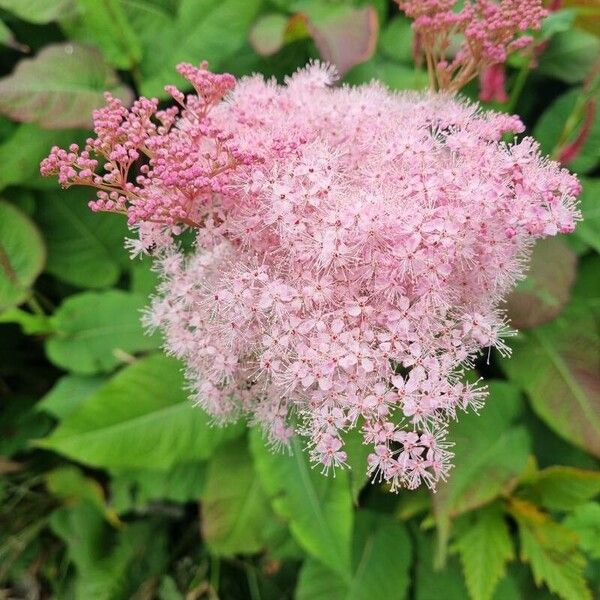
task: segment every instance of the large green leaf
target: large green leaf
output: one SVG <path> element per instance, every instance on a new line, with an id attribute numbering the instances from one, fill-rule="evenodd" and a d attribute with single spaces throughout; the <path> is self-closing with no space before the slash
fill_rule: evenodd
<path id="1" fill-rule="evenodd" d="M 238 434 L 240 428 L 211 426 L 209 417 L 199 408 L 194 408 L 187 398 L 180 363 L 158 354 L 138 361 L 122 370 L 58 426 L 50 436 L 37 442 L 38 446 L 58 452 L 87 465 L 115 470 L 131 468 L 170 469 L 175 464 L 208 458 L 219 443 Z"/>
<path id="2" fill-rule="evenodd" d="M 344 578 L 348 578 L 350 573 L 350 553 L 353 516 L 352 497 L 347 472 L 337 470 L 335 477 L 322 475 L 318 470 L 312 468 L 307 453 L 303 450 L 301 441 L 295 436 L 291 442 L 291 454 L 285 453 L 275 454 L 266 446 L 258 431 L 253 429 L 251 437 L 251 447 L 255 462 L 263 487 L 270 498 L 275 512 L 288 521 L 291 532 L 302 547 L 310 554 Z"/>
<path id="3" fill-rule="evenodd" d="M 59 420 L 65 418 L 75 410 L 83 403 L 107 381 L 102 377 L 91 377 L 76 375 L 66 375 L 59 379 L 53 387 L 40 401 L 36 406 L 37 410 L 42 410 L 50 414 Z"/>
<path id="4" fill-rule="evenodd" d="M 43 24 L 51 22 L 76 12 L 76 7 L 75 0 L 0 0 L 0 8 L 4 9 L 18 17 L 26 21 L 38 24 Z"/>
<path id="5" fill-rule="evenodd" d="M 367 511 L 358 511 L 353 536 L 352 571 L 350 579 L 346 581 L 316 560 L 308 559 L 305 563 L 300 574 L 296 595 L 297 600 L 370 600 L 376 592 L 377 597 L 399 600 L 405 598 L 410 582 L 409 571 L 411 564 L 411 542 L 404 526 L 385 515 Z"/>
<path id="6" fill-rule="evenodd" d="M 600 51 L 600 40 L 594 35 L 582 30 L 573 28 L 556 34 L 550 42 L 549 46 L 541 56 L 539 60 L 538 72 L 553 77 L 570 84 L 581 82 L 591 71 Z"/>
<path id="7" fill-rule="evenodd" d="M 83 43 L 96 45 L 101 51 L 108 63 L 120 69 L 129 69 L 141 61 L 142 49 L 136 34 L 131 27 L 123 8 L 121 0 L 75 0 L 79 11 L 71 18 L 61 20 L 61 26 L 70 39 Z"/>
<path id="8" fill-rule="evenodd" d="M 600 492 L 600 472 L 564 466 L 554 466 L 538 471 L 534 471 L 523 483 L 523 489 L 519 491 L 519 496 L 552 510 L 571 510 L 597 496 Z"/>
<path id="9" fill-rule="evenodd" d="M 36 219 L 43 229 L 48 249 L 47 271 L 63 281 L 80 287 L 99 288 L 116 284 L 121 271 L 121 265 L 127 257 L 122 243 L 128 231 L 124 220 L 121 216 L 104 213 L 96 214 L 89 209 L 86 200 L 90 200 L 91 192 L 71 191 L 45 194 L 38 204 Z"/>
<path id="10" fill-rule="evenodd" d="M 30 289 L 35 280 L 42 270 L 46 255 L 44 244 L 41 236 L 37 228 L 26 215 L 10 204 L 4 201 L 0 201 L 0 312 L 23 302 L 31 294 Z"/>
<path id="11" fill-rule="evenodd" d="M 506 574 L 506 562 L 514 558 L 513 546 L 507 523 L 501 506 L 497 502 L 476 512 L 469 527 L 457 541 L 456 546 L 459 553 L 469 593 L 472 600 L 489 600 L 493 595 L 498 583 Z"/>
<path id="12" fill-rule="evenodd" d="M 201 511 L 202 519 L 202 535 L 212 552 L 219 555 L 252 554 L 261 550 L 264 546 L 264 532 L 269 521 L 272 517 L 268 501 L 257 474 L 254 470 L 252 459 L 245 439 L 238 439 L 220 447 L 209 464 L 205 488 L 202 497 Z"/>
<path id="13" fill-rule="evenodd" d="M 453 450 L 455 454 L 454 467 L 450 473 L 447 482 L 439 486 L 434 498 L 435 511 L 440 519 L 454 516 L 487 504 L 516 483 L 516 479 L 525 466 L 529 452 L 530 442 L 526 429 L 516 423 L 523 406 L 523 398 L 517 388 L 505 382 L 493 380 L 489 382 L 490 393 L 485 406 L 479 414 L 471 413 L 460 416 L 457 422 L 451 424 L 449 428 L 449 438 L 455 442 Z"/>
<path id="14" fill-rule="evenodd" d="M 521 501 L 512 501 L 511 506 L 511 513 L 517 521 L 521 546 L 521 559 L 529 562 L 535 581 L 538 586 L 545 582 L 548 588 L 564 600 L 591 600 L 592 596 L 584 579 L 583 572 L 586 560 L 577 549 L 578 541 L 577 537 L 573 532 L 553 521 L 532 504 Z"/>
<path id="15" fill-rule="evenodd" d="M 526 329 L 542 324 L 555 318 L 569 301 L 571 288 L 574 282 L 576 273 L 576 257 L 574 253 L 563 239 L 554 237 L 541 240 L 536 243 L 532 253 L 528 275 L 526 279 L 522 281 L 508 297 L 506 307 L 511 324 L 518 329 Z"/>
<path id="16" fill-rule="evenodd" d="M 88 375 L 111 371 L 128 358 L 129 353 L 142 352 L 156 348 L 159 342 L 156 336 L 146 336 L 140 322 L 140 312 L 146 301 L 145 297 L 117 290 L 110 290 L 105 292 L 86 292 L 67 298 L 54 314 L 52 320 L 56 332 L 46 341 L 46 351 L 50 360 L 58 366 L 79 374 Z"/>
<path id="17" fill-rule="evenodd" d="M 103 91 L 108 90 L 128 104 L 132 98 L 132 92 L 127 87 L 120 83 L 114 71 L 108 66 L 99 52 L 89 47 L 71 43 L 48 45 L 34 57 L 21 60 L 12 74 L 0 80 L 0 112 L 18 121 L 34 123 L 47 128 L 90 127 L 92 120 L 92 111 L 104 104 Z"/>
<path id="18" fill-rule="evenodd" d="M 182 0 L 176 15 L 170 16 L 159 10 L 150 12 L 131 3 L 126 5 L 134 26 L 141 40 L 144 52 L 141 64 L 141 90 L 144 95 L 165 97 L 164 84 L 174 81 L 174 69 L 176 64 L 183 61 L 197 63 L 203 60 L 208 60 L 212 68 L 218 70 L 223 61 L 232 56 L 245 43 L 251 25 L 262 4 L 262 0 L 247 0 L 243 2 L 236 0 Z M 161 35 L 155 35 L 158 29 Z"/>
<path id="19" fill-rule="evenodd" d="M 580 208 L 583 215 L 583 221 L 578 224 L 575 233 L 579 238 L 591 246 L 600 254 L 600 178 L 595 179 L 587 178 L 582 180 L 583 191 L 580 198 Z M 597 120 L 600 124 L 600 119 Z"/>
<path id="20" fill-rule="evenodd" d="M 527 393 L 534 411 L 554 431 L 569 441 L 600 457 L 600 355 L 600 339 L 598 335 L 598 322 L 592 311 L 584 305 L 575 303 L 552 322 L 530 331 L 511 342 L 513 353 L 512 358 L 502 361 L 502 366 L 512 380 L 520 385 Z"/>

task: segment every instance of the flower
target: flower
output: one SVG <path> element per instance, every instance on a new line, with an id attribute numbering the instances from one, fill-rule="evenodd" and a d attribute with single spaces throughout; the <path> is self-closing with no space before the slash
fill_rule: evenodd
<path id="1" fill-rule="evenodd" d="M 464 383 L 462 374 L 483 347 L 495 346 L 504 352 L 507 327 L 499 303 L 524 274 L 528 253 L 535 239 L 572 231 L 580 216 L 575 203 L 581 188 L 575 176 L 540 154 L 538 144 L 529 137 L 506 144 L 501 138 L 524 129 L 518 117 L 483 111 L 477 105 L 445 93 L 391 92 L 377 82 L 357 87 L 331 87 L 335 74 L 330 67 L 314 62 L 287 79 L 284 86 L 256 75 L 239 80 L 185 64 L 179 69 L 197 91 L 187 96 L 172 87 L 167 88 L 181 108 L 158 112 L 156 100 L 140 99 L 129 111 L 109 96 L 107 107 L 95 113 L 96 138 L 88 141 L 85 149 L 54 150 L 42 164 L 43 174 L 57 173 L 62 185 L 89 184 L 100 190 L 91 208 L 124 213 L 141 239 L 130 244 L 133 254 L 153 249 L 161 281 L 145 317 L 146 326 L 162 330 L 166 351 L 182 360 L 194 401 L 221 423 L 245 417 L 262 428 L 273 446 L 285 445 L 295 433 L 305 436 L 310 457 L 326 471 L 346 467 L 345 435 L 357 428 L 371 450 L 365 467 L 374 479 L 387 481 L 393 489 L 435 485 L 449 473 L 451 456 L 446 424 L 460 412 L 482 407 L 487 391 L 478 384 Z M 175 238 L 184 229 L 194 229 L 197 239 L 192 253 L 184 253 Z M 141 158 L 143 163 L 137 175 L 131 172 Z"/>

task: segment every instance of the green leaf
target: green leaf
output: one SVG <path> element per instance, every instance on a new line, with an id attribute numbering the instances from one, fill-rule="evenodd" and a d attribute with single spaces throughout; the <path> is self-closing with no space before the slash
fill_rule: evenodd
<path id="1" fill-rule="evenodd" d="M 167 501 L 181 503 L 193 502 L 198 501 L 205 487 L 206 473 L 206 464 L 202 462 L 184 462 L 175 464 L 167 471 L 162 471 L 151 469 L 137 469 L 119 470 L 113 473 L 111 479 L 111 504 L 118 513 L 134 511 L 143 511 L 150 503 Z"/>
<path id="2" fill-rule="evenodd" d="M 156 348 L 159 343 L 156 337 L 145 335 L 140 322 L 140 312 L 146 301 L 145 297 L 117 290 L 111 290 L 104 292 L 86 292 L 67 298 L 54 314 L 52 320 L 56 333 L 46 341 L 46 350 L 49 360 L 58 366 L 79 374 L 88 375 L 113 371 L 120 363 L 131 359 L 130 353 L 147 351 Z"/>
<path id="3" fill-rule="evenodd" d="M 539 60 L 538 70 L 541 74 L 550 76 L 570 84 L 581 82 L 590 72 L 600 51 L 600 40 L 594 35 L 579 29 L 571 29 L 556 34 L 551 40 L 549 46 L 541 56 Z"/>
<path id="4" fill-rule="evenodd" d="M 50 521 L 52 531 L 65 542 L 69 559 L 76 567 L 76 575 L 73 598 L 92 598 L 96 600 L 127 600 L 131 598 L 148 596 L 135 596 L 149 578 L 156 578 L 163 573 L 168 561 L 166 531 L 164 525 L 150 519 L 126 525 L 118 534 L 108 530 L 96 508 L 88 502 L 82 502 L 76 506 L 68 508 L 60 508 L 52 513 Z"/>
<path id="5" fill-rule="evenodd" d="M 289 21 L 289 17 L 278 13 L 270 13 L 260 17 L 253 26 L 250 32 L 249 39 L 252 46 L 256 52 L 262 56 L 271 56 L 280 50 L 285 42 L 285 35 Z"/>
<path id="6" fill-rule="evenodd" d="M 569 515 L 563 520 L 563 525 L 577 534 L 581 548 L 594 559 L 600 559 L 600 503 L 588 503 L 579 506 Z"/>
<path id="7" fill-rule="evenodd" d="M 367 470 L 368 470 L 367 458 L 371 451 L 370 447 L 363 443 L 363 437 L 358 426 L 343 435 L 344 449 L 347 455 L 346 463 L 349 467 L 348 477 L 349 476 L 353 500 L 357 505 L 359 495 L 368 480 Z"/>
<path id="8" fill-rule="evenodd" d="M 348 582 L 314 559 L 307 559 L 300 574 L 296 595 L 297 600 L 370 600 L 376 591 L 377 597 L 401 600 L 406 597 L 410 581 L 409 572 L 411 564 L 411 542 L 403 526 L 387 516 L 367 511 L 358 511 L 356 521 L 353 542 L 352 574 Z"/>
<path id="9" fill-rule="evenodd" d="M 516 484 L 516 479 L 525 467 L 529 453 L 530 442 L 526 429 L 522 426 L 515 424 L 522 410 L 523 399 L 518 389 L 506 382 L 491 380 L 489 384 L 490 393 L 485 406 L 479 414 L 471 413 L 460 415 L 458 421 L 450 424 L 448 437 L 456 443 L 453 449 L 455 454 L 454 467 L 450 473 L 447 482 L 439 486 L 433 498 L 435 511 L 439 519 L 455 516 L 482 506 L 490 502 Z"/>
<path id="10" fill-rule="evenodd" d="M 409 19 L 402 16 L 395 16 L 387 25 L 383 30 L 380 37 L 378 46 L 382 55 L 391 60 L 403 63 L 412 66 L 413 58 L 414 33 Z"/>
<path id="11" fill-rule="evenodd" d="M 563 466 L 553 466 L 533 473 L 524 483 L 524 489 L 520 490 L 519 496 L 552 510 L 571 510 L 597 496 L 600 492 L 600 472 Z"/>
<path id="12" fill-rule="evenodd" d="M 27 299 L 31 292 L 30 288 L 42 270 L 45 261 L 46 253 L 42 238 L 37 228 L 26 215 L 10 204 L 0 200 L 0 312 L 17 305 Z"/>
<path id="13" fill-rule="evenodd" d="M 54 21 L 67 15 L 75 13 L 76 9 L 75 0 L 0 0 L 0 8 L 8 11 L 23 20 L 37 24 L 45 24 Z"/>
<path id="14" fill-rule="evenodd" d="M 552 322 L 530 331 L 511 342 L 513 357 L 502 361 L 501 365 L 511 379 L 527 392 L 533 409 L 540 418 L 559 435 L 596 456 L 600 456 L 600 388 L 599 384 L 600 342 L 598 334 L 598 324 L 593 312 L 582 303 L 574 303 Z"/>
<path id="15" fill-rule="evenodd" d="M 74 142 L 80 143 L 84 142 L 86 133 L 79 130 L 70 129 L 58 131 L 44 130 L 33 124 L 25 124 L 17 127 L 15 132 L 0 145 L 0 162 L 3 166 L 0 170 L 0 190 L 10 185 L 24 185 L 28 187 L 58 189 L 57 180 L 42 178 L 39 172 L 40 161 L 47 155 L 53 145 L 67 147 Z"/>
<path id="16" fill-rule="evenodd" d="M 52 333 L 53 329 L 51 323 L 50 318 L 42 314 L 36 314 L 17 308 L 12 308 L 0 313 L 0 323 L 15 323 L 20 325 L 25 335 L 46 335 Z"/>
<path id="17" fill-rule="evenodd" d="M 140 360 L 122 370 L 75 411 L 62 421 L 49 437 L 39 440 L 36 445 L 59 453 L 87 465 L 115 470 L 132 468 L 169 469 L 179 463 L 207 459 L 222 441 L 237 436 L 240 428 L 211 426 L 209 417 L 200 409 L 193 407 L 187 398 L 180 363 L 158 354 Z"/>
<path id="18" fill-rule="evenodd" d="M 37 410 L 42 410 L 60 420 L 64 419 L 79 407 L 101 387 L 107 380 L 102 377 L 90 377 L 75 375 L 66 375 L 61 378 L 58 381 L 53 387 L 40 401 L 36 406 Z"/>
<path id="19" fill-rule="evenodd" d="M 208 60 L 212 69 L 219 70 L 221 64 L 236 53 L 246 40 L 250 27 L 262 4 L 261 0 L 247 0 L 242 3 L 237 0 L 181 0 L 177 15 L 171 18 L 166 18 L 156 11 L 151 18 L 146 14 L 144 18 L 139 20 L 134 15 L 132 25 L 142 25 L 137 31 L 143 45 L 144 53 L 141 65 L 141 92 L 147 96 L 165 97 L 164 84 L 174 80 L 174 68 L 177 63 L 184 61 L 196 63 L 202 60 Z M 159 37 L 154 28 L 146 29 L 149 20 L 154 21 L 156 28 L 161 27 Z M 130 5 L 129 12 L 138 12 L 137 7 Z"/>
<path id="20" fill-rule="evenodd" d="M 564 240 L 554 237 L 538 241 L 534 247 L 531 257 L 529 271 L 526 279 L 522 281 L 509 296 L 506 301 L 506 308 L 512 326 L 519 329 L 525 329 L 537 326 L 556 318 L 570 299 L 570 292 L 576 276 L 576 256 Z"/>
<path id="21" fill-rule="evenodd" d="M 521 546 L 521 560 L 529 562 L 537 586 L 545 583 L 550 590 L 565 600 L 591 600 L 592 597 L 584 578 L 583 573 L 586 561 L 577 548 L 578 538 L 573 532 L 553 521 L 532 504 L 514 499 L 511 503 L 511 513 L 517 521 Z"/>
<path id="22" fill-rule="evenodd" d="M 583 216 L 583 221 L 577 224 L 575 235 L 600 253 L 600 179 L 585 178 L 581 181 L 583 189 L 580 199 L 580 203 L 579 207 Z M 600 118 L 597 122 L 600 123 Z"/>
<path id="23" fill-rule="evenodd" d="M 245 439 L 240 439 L 221 446 L 209 463 L 205 488 L 202 495 L 201 512 L 202 517 L 201 526 L 202 536 L 213 554 L 228 556 L 258 553 L 264 546 L 264 533 L 267 524 L 272 517 L 267 498 L 253 466 L 252 459 Z"/>
<path id="24" fill-rule="evenodd" d="M 90 127 L 92 120 L 92 111 L 104 105 L 103 91 L 108 90 L 128 104 L 132 99 L 132 93 L 128 88 L 120 83 L 115 72 L 107 65 L 100 53 L 92 48 L 71 43 L 46 45 L 35 57 L 21 60 L 12 74 L 0 80 L 0 112 L 18 121 L 34 123 L 46 128 Z"/>
<path id="25" fill-rule="evenodd" d="M 286 454 L 276 454 L 266 447 L 258 431 L 253 430 L 251 436 L 251 448 L 262 485 L 271 500 L 275 512 L 286 520 L 294 537 L 305 550 L 343 578 L 348 578 L 350 571 L 350 551 L 353 515 L 352 498 L 347 472 L 337 471 L 335 477 L 322 475 L 312 467 L 299 439 L 295 436 L 291 442 L 292 455 Z"/>
<path id="26" fill-rule="evenodd" d="M 119 525 L 120 522 L 113 508 L 109 508 L 106 504 L 106 500 L 102 486 L 95 480 L 84 475 L 81 470 L 74 466 L 66 466 L 51 471 L 45 474 L 44 479 L 49 492 L 60 499 L 68 506 L 72 506 L 82 501 L 86 501 L 96 507 L 100 514 L 104 515 L 107 520 L 114 525 Z"/>
<path id="27" fill-rule="evenodd" d="M 386 85 L 392 90 L 415 89 L 424 89 L 427 85 L 427 77 L 423 72 L 411 67 L 396 63 L 376 55 L 374 58 L 354 68 L 345 75 L 344 82 L 354 85 L 358 85 L 369 82 L 375 79 L 380 81 Z"/>
<path id="28" fill-rule="evenodd" d="M 502 508 L 499 504 L 493 504 L 476 512 L 470 526 L 462 536 L 456 541 L 456 547 L 459 553 L 469 594 L 472 600 L 491 600 L 498 583 L 506 574 L 506 562 L 514 558 L 512 541 Z"/>
<path id="29" fill-rule="evenodd" d="M 76 0 L 78 11 L 72 18 L 61 19 L 61 26 L 67 35 L 69 39 L 83 43 L 96 45 L 101 51 L 108 63 L 119 69 L 128 69 L 139 63 L 142 55 L 142 49 L 136 34 L 129 23 L 120 0 Z"/>
<path id="30" fill-rule="evenodd" d="M 581 86 L 570 90 L 557 98 L 545 111 L 538 120 L 534 129 L 534 136 L 539 142 L 543 153 L 555 156 L 558 149 L 573 141 L 580 132 L 582 125 L 575 117 L 578 112 L 584 119 L 585 112 L 586 94 Z M 596 114 L 590 130 L 576 158 L 569 163 L 569 168 L 579 173 L 586 173 L 594 169 L 600 159 L 600 118 Z"/>
<path id="31" fill-rule="evenodd" d="M 86 201 L 90 199 L 90 193 L 79 190 L 46 194 L 38 203 L 36 219 L 44 232 L 48 250 L 46 271 L 65 282 L 81 287 L 98 288 L 110 286 L 117 282 L 121 272 L 121 266 L 127 258 L 123 245 L 127 230 L 125 220 L 119 215 L 103 213 L 97 214 L 90 211 Z"/>

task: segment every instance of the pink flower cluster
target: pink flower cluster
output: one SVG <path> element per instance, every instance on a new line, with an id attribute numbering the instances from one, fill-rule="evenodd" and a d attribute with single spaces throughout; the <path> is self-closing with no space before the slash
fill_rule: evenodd
<path id="1" fill-rule="evenodd" d="M 58 173 L 63 184 L 91 184 L 101 188 L 92 208 L 126 213 L 140 237 L 134 251 L 154 250 L 162 281 L 144 320 L 164 333 L 166 350 L 183 361 L 195 401 L 222 423 L 246 416 L 262 428 L 274 445 L 286 444 L 295 432 L 305 436 L 312 459 L 326 470 L 346 466 L 345 434 L 356 427 L 371 450 L 366 467 L 372 477 L 398 487 L 434 486 L 448 472 L 450 457 L 445 425 L 461 411 L 482 407 L 486 390 L 462 380 L 462 373 L 484 346 L 506 350 L 501 338 L 507 329 L 498 304 L 525 270 L 527 252 L 534 239 L 572 230 L 579 215 L 574 201 L 581 188 L 576 178 L 539 154 L 537 143 L 529 137 L 509 145 L 501 141 L 505 133 L 524 131 L 518 117 L 480 111 L 478 106 L 445 94 L 393 93 L 376 82 L 360 87 L 332 87 L 333 70 L 315 63 L 291 76 L 283 86 L 256 76 L 238 81 L 187 65 L 179 68 L 197 90 L 189 97 L 168 88 L 183 108 L 157 112 L 155 101 L 141 99 L 128 111 L 113 99 L 96 116 L 97 140 L 89 140 L 85 151 L 54 149 L 42 166 L 43 173 Z M 171 235 L 189 226 L 196 230 L 196 248 L 186 255 Z M 99 175 L 91 152 L 104 156 L 105 175 Z M 128 170 L 145 155 L 137 176 Z"/>
<path id="2" fill-rule="evenodd" d="M 533 38 L 521 34 L 529 29 L 539 29 L 541 21 L 547 14 L 540 0 L 467 0 L 459 11 L 455 8 L 456 0 L 395 0 L 402 11 L 415 20 L 413 26 L 417 34 L 419 47 L 425 55 L 432 86 L 436 89 L 458 90 L 488 67 L 506 61 L 508 54 L 529 45 Z M 459 49 L 453 49 L 457 35 L 463 36 Z M 452 51 L 453 57 L 448 57 Z"/>

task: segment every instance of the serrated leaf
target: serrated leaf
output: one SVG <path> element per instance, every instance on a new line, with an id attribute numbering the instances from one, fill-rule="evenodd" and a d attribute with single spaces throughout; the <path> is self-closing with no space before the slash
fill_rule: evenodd
<path id="1" fill-rule="evenodd" d="M 314 559 L 308 559 L 301 570 L 296 595 L 297 600 L 372 600 L 375 589 L 378 597 L 399 600 L 405 598 L 410 582 L 409 571 L 411 563 L 411 542 L 403 526 L 387 516 L 368 511 L 358 511 L 353 538 L 352 573 L 348 582 Z"/>
<path id="2" fill-rule="evenodd" d="M 110 372 L 125 360 L 128 354 L 150 350 L 158 347 L 160 341 L 154 336 L 145 335 L 140 322 L 141 311 L 147 301 L 145 297 L 117 290 L 110 290 L 105 292 L 87 292 L 69 297 L 61 304 L 52 317 L 55 332 L 46 342 L 46 352 L 50 361 L 60 367 L 78 374 L 87 375 Z"/>
<path id="3" fill-rule="evenodd" d="M 515 518 L 518 525 L 521 544 L 521 559 L 529 563 L 537 585 L 546 584 L 550 590 L 565 600 L 591 600 L 592 596 L 586 583 L 583 573 L 586 561 L 577 548 L 578 540 L 575 534 L 561 525 L 551 520 L 549 516 L 530 503 L 512 499 L 510 506 L 511 513 Z"/>
<path id="4" fill-rule="evenodd" d="M 536 472 L 524 481 L 524 488 L 520 491 L 519 496 L 552 510 L 571 510 L 597 496 L 600 492 L 600 472 L 556 465 Z"/>
<path id="5" fill-rule="evenodd" d="M 295 436 L 291 442 L 291 454 L 276 454 L 266 447 L 258 431 L 254 430 L 251 433 L 251 449 L 262 485 L 270 499 L 276 513 L 286 520 L 294 537 L 305 550 L 343 578 L 348 578 L 350 573 L 350 554 L 353 514 L 353 504 L 347 472 L 337 471 L 335 476 L 326 477 L 312 467 L 299 439 Z"/>
<path id="6" fill-rule="evenodd" d="M 42 238 L 37 228 L 31 220 L 17 208 L 6 202 L 0 200 L 0 312 L 23 302 L 30 294 L 30 288 L 43 268 L 46 252 Z"/>
<path id="7" fill-rule="evenodd" d="M 554 321 L 530 331 L 511 342 L 513 354 L 510 359 L 501 361 L 501 365 L 511 380 L 520 385 L 527 393 L 534 411 L 543 421 L 559 435 L 596 456 L 600 456 L 600 372 L 598 368 L 600 361 L 600 338 L 598 334 L 598 323 L 593 311 L 584 304 L 578 301 L 570 306 Z"/>
<path id="8" fill-rule="evenodd" d="M 551 40 L 549 46 L 541 56 L 539 60 L 538 72 L 553 77 L 570 84 L 581 82 L 589 74 L 600 51 L 600 40 L 594 35 L 580 29 L 572 29 L 555 34 Z"/>
<path id="9" fill-rule="evenodd" d="M 45 24 L 56 20 L 70 14 L 74 14 L 76 10 L 75 0 L 0 0 L 0 8 L 5 10 L 26 21 L 37 24 Z"/>
<path id="10" fill-rule="evenodd" d="M 106 378 L 100 377 L 90 377 L 75 375 L 66 375 L 59 379 L 49 392 L 37 403 L 36 409 L 41 410 L 51 415 L 60 420 L 65 418 L 75 410 L 106 382 Z"/>
<path id="11" fill-rule="evenodd" d="M 141 65 L 141 92 L 147 96 L 165 97 L 164 84 L 174 81 L 174 68 L 177 63 L 184 61 L 196 63 L 202 60 L 208 60 L 212 69 L 218 71 L 221 64 L 241 48 L 247 38 L 250 28 L 261 6 L 261 0 L 247 0 L 242 3 L 237 0 L 182 0 L 176 15 L 170 18 L 156 15 L 156 19 L 145 16 L 138 21 L 134 15 L 133 26 L 137 23 L 145 28 L 136 29 L 143 45 L 144 53 Z M 144 27 L 151 20 L 162 23 L 159 37 Z M 130 6 L 129 12 L 136 12 L 137 8 Z"/>
<path id="12" fill-rule="evenodd" d="M 573 512 L 564 519 L 563 525 L 577 534 L 580 547 L 591 557 L 595 559 L 600 559 L 600 503 L 589 503 L 577 507 Z"/>
<path id="13" fill-rule="evenodd" d="M 531 258 L 529 270 L 526 279 L 520 282 L 506 300 L 506 307 L 511 325 L 519 329 L 528 329 L 542 324 L 556 318 L 569 300 L 571 288 L 575 280 L 577 257 L 564 240 L 555 237 L 538 241 L 534 247 Z"/>
<path id="14" fill-rule="evenodd" d="M 583 189 L 580 199 L 579 207 L 583 216 L 583 221 L 578 224 L 574 234 L 599 253 L 600 253 L 600 179 L 585 178 L 581 181 Z"/>
<path id="15" fill-rule="evenodd" d="M 127 258 L 123 245 L 127 230 L 125 221 L 121 216 L 106 213 L 98 214 L 92 212 L 87 205 L 91 193 L 78 190 L 70 190 L 66 193 L 62 192 L 44 194 L 38 203 L 36 218 L 44 232 L 48 250 L 48 258 L 45 270 L 65 282 L 81 287 L 100 288 L 116 284 L 121 272 L 121 266 Z"/>
<path id="16" fill-rule="evenodd" d="M 476 512 L 468 530 L 456 541 L 456 547 L 459 553 L 469 594 L 472 600 L 490 600 L 498 583 L 506 575 L 506 562 L 514 558 L 513 546 L 510 534 L 501 505 L 495 504 Z"/>
<path id="17" fill-rule="evenodd" d="M 201 526 L 202 536 L 213 554 L 231 556 L 238 554 L 254 554 L 264 547 L 264 533 L 267 523 L 272 517 L 267 497 L 253 466 L 246 440 L 240 439 L 221 446 L 208 465 L 206 484 L 201 499 Z"/>
<path id="18" fill-rule="evenodd" d="M 129 69 L 140 61 L 142 54 L 142 49 L 136 34 L 130 25 L 120 0 L 75 0 L 78 11 L 72 18 L 61 19 L 61 26 L 70 40 L 93 45 L 99 48 L 108 63 L 119 69 Z"/>
<path id="19" fill-rule="evenodd" d="M 207 459 L 220 443 L 237 435 L 240 428 L 211 426 L 209 417 L 201 410 L 192 406 L 187 397 L 179 362 L 157 354 L 140 360 L 122 370 L 75 411 L 62 421 L 49 437 L 39 440 L 36 445 L 59 453 L 87 465 L 114 470 L 132 468 L 169 469 L 178 463 Z"/>
<path id="20" fill-rule="evenodd" d="M 131 90 L 119 82 L 116 73 L 108 66 L 99 52 L 93 48 L 71 43 L 46 45 L 35 57 L 21 60 L 12 74 L 0 80 L 0 112 L 18 121 L 34 123 L 46 128 L 90 127 L 92 120 L 92 111 L 104 105 L 103 92 L 108 90 L 127 104 L 133 99 Z"/>

